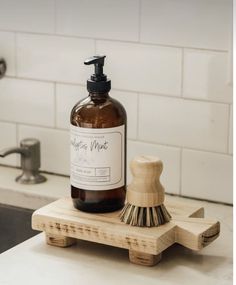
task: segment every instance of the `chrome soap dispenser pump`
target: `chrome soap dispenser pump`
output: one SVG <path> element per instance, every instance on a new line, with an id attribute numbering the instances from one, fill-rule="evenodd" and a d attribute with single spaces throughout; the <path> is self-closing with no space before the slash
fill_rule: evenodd
<path id="1" fill-rule="evenodd" d="M 70 119 L 71 125 L 70 134 L 71 132 L 71 196 L 73 201 L 74 207 L 80 210 L 88 212 L 106 212 L 118 210 L 123 207 L 126 193 L 126 146 L 127 118 L 125 109 L 118 101 L 109 96 L 109 92 L 111 88 L 111 82 L 103 72 L 105 56 L 94 56 L 84 61 L 84 65 L 94 65 L 95 71 L 87 81 L 88 97 L 78 102 L 72 110 Z"/>

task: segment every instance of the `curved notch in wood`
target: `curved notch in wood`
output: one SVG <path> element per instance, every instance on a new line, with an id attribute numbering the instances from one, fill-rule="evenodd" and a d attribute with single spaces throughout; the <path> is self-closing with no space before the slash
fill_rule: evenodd
<path id="1" fill-rule="evenodd" d="M 181 218 L 183 219 L 178 219 L 174 221 L 177 227 L 176 228 L 176 242 L 184 246 L 193 250 L 199 250 L 206 246 L 213 241 L 219 236 L 220 230 L 220 224 L 218 221 L 210 219 L 202 218 Z"/>

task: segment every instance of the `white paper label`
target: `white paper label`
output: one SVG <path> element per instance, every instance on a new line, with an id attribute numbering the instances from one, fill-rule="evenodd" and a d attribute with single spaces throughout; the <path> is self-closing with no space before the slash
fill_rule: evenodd
<path id="1" fill-rule="evenodd" d="M 95 129 L 91 128 L 83 128 L 71 125 L 71 145 L 71 185 L 78 188 L 88 190 L 109 190 L 124 186 L 124 159 L 125 155 L 124 150 L 125 129 L 124 125 L 112 128 L 99 128 Z"/>

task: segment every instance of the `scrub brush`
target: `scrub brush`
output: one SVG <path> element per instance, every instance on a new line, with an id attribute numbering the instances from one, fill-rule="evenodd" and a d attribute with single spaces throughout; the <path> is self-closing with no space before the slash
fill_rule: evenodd
<path id="1" fill-rule="evenodd" d="M 133 176 L 133 180 L 128 187 L 126 196 L 127 200 L 125 205 L 120 214 L 121 221 L 133 226 L 146 227 L 160 226 L 170 221 L 171 216 L 164 205 L 164 189 L 159 180 L 161 174 L 163 169 L 163 165 L 162 161 L 158 158 L 153 156 L 138 156 L 131 161 L 130 168 Z"/>

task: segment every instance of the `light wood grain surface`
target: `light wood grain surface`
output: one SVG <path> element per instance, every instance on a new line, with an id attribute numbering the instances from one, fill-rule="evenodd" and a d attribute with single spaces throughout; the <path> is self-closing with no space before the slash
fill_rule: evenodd
<path id="1" fill-rule="evenodd" d="M 111 213 L 97 214 L 86 213 L 76 210 L 73 206 L 70 198 L 63 198 L 48 205 L 34 212 L 32 219 L 32 227 L 34 229 L 46 232 L 47 240 L 49 244 L 63 247 L 68 246 L 76 242 L 76 239 L 80 239 L 128 249 L 130 254 L 130 261 L 138 264 L 147 265 L 155 265 L 161 258 L 160 254 L 167 248 L 173 244 L 177 243 L 194 250 L 198 250 L 206 246 L 219 236 L 220 226 L 219 222 L 215 220 L 203 218 L 204 212 L 203 208 L 194 205 L 178 203 L 165 203 L 172 216 L 172 221 L 159 227 L 147 228 L 134 227 L 121 222 L 118 216 L 120 211 Z M 143 255 L 146 258 L 139 258 Z"/>

